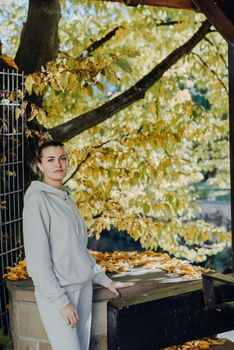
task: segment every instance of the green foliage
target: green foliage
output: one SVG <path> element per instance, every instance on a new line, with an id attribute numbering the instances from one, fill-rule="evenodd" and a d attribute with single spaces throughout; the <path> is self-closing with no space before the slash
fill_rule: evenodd
<path id="1" fill-rule="evenodd" d="M 25 82 L 26 90 L 30 96 L 33 92 L 37 95 L 44 95 L 52 90 L 56 93 L 67 93 L 71 91 L 77 91 L 82 97 L 87 95 L 93 97 L 93 88 L 95 85 L 102 91 L 104 90 L 104 86 L 100 80 L 104 77 L 112 83 L 118 83 L 117 71 L 113 68 L 117 65 L 123 70 L 129 73 L 133 72 L 131 66 L 125 57 L 129 55 L 132 57 L 133 53 L 137 56 L 139 52 L 123 48 L 114 53 L 108 53 L 91 56 L 82 61 L 71 57 L 62 56 L 57 59 L 56 62 L 51 62 L 46 65 L 46 67 L 42 67 L 41 73 L 36 72 L 27 76 Z"/>
<path id="2" fill-rule="evenodd" d="M 14 57 L 20 40 L 20 32 L 23 26 L 23 22 L 25 22 L 27 14 L 28 0 L 21 0 L 15 1 L 1 0 L 0 13 L 0 24 L 1 30 L 0 39 L 3 45 L 3 52 L 8 54 L 10 56 Z"/>
<path id="3" fill-rule="evenodd" d="M 13 346 L 12 341 L 10 336 L 5 334 L 3 330 L 4 329 L 0 329 L 0 350 L 13 350 Z"/>

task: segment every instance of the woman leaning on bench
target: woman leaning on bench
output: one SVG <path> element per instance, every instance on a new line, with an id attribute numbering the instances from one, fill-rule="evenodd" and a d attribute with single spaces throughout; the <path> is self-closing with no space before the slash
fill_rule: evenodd
<path id="1" fill-rule="evenodd" d="M 61 185 L 68 168 L 68 157 L 67 150 L 61 142 L 53 140 L 48 140 L 39 145 L 37 165 L 42 174 L 42 181 L 32 181 L 24 196 L 23 225 L 24 240 L 27 270 L 33 281 L 35 288 L 35 294 L 39 312 L 53 350 L 88 350 L 90 337 L 92 301 L 92 282 L 102 285 L 118 296 L 119 294 L 117 288 L 127 287 L 133 284 L 112 281 L 89 253 L 87 249 L 87 227 L 72 198 L 69 190 Z"/>

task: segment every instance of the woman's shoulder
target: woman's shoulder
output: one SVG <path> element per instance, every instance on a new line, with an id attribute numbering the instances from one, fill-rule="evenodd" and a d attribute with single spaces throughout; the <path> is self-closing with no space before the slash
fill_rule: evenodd
<path id="1" fill-rule="evenodd" d="M 44 200 L 45 195 L 42 190 L 33 188 L 33 187 L 31 184 L 26 191 L 24 195 L 24 203 L 29 202 L 39 202 L 43 200 Z"/>

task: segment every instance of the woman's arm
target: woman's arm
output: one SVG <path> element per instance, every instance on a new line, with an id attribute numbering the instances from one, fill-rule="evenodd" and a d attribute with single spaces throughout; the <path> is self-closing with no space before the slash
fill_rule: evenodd
<path id="1" fill-rule="evenodd" d="M 60 285 L 53 271 L 49 241 L 49 229 L 50 219 L 44 203 L 43 196 L 39 191 L 31 194 L 24 205 L 23 214 L 23 229 L 26 264 L 28 272 L 34 283 L 35 287 L 38 287 L 43 296 L 48 298 L 55 303 L 56 307 L 59 309 L 63 308 L 70 303 L 70 302 L 64 290 Z"/>
<path id="2" fill-rule="evenodd" d="M 89 252 L 87 249 L 87 253 L 93 265 L 94 272 L 94 276 L 92 280 L 95 283 L 97 283 L 107 288 L 108 289 L 117 296 L 120 296 L 118 289 L 123 288 L 129 287 L 134 285 L 134 283 L 130 282 L 120 282 L 111 280 L 105 273 L 105 272 L 100 265 L 96 263 L 96 261 L 93 257 Z"/>
<path id="3" fill-rule="evenodd" d="M 100 265 L 96 263 L 96 261 L 92 255 L 90 254 L 88 250 L 87 249 L 87 254 L 93 267 L 94 275 L 92 281 L 95 283 L 97 283 L 107 288 L 113 281 L 105 274 L 105 272 Z"/>

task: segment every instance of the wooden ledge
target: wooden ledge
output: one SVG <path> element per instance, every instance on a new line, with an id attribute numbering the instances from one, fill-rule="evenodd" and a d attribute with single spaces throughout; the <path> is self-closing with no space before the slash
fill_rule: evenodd
<path id="1" fill-rule="evenodd" d="M 121 273 L 112 273 L 107 275 L 115 281 L 128 282 L 132 282 L 135 284 L 130 287 L 121 289 L 119 290 L 122 297 L 134 296 L 134 295 L 163 288 L 177 284 L 178 282 L 191 283 L 191 281 L 186 280 L 181 277 L 172 275 L 162 270 L 158 269 L 152 269 L 136 268 L 129 271 Z M 10 293 L 12 298 L 18 301 L 36 302 L 35 300 L 34 287 L 31 279 L 26 280 L 15 281 L 5 280 L 6 286 Z M 107 289 L 102 287 L 98 285 L 94 285 L 94 290 L 93 301 L 95 302 L 114 299 L 120 297 L 117 297 Z"/>

